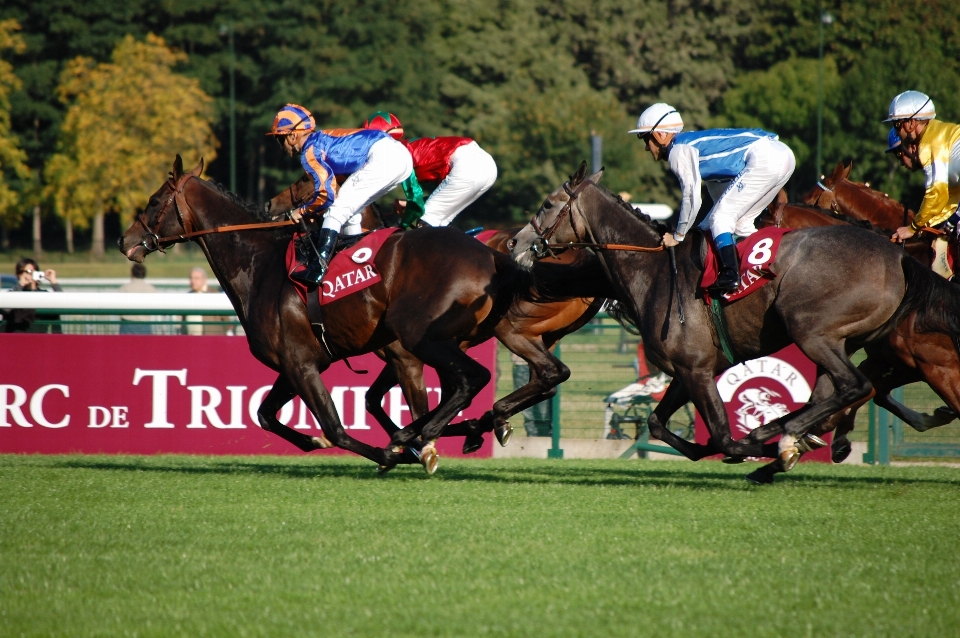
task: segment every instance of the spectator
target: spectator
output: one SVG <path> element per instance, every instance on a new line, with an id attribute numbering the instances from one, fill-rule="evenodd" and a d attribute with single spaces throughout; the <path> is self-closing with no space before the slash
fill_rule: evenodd
<path id="1" fill-rule="evenodd" d="M 155 287 L 145 281 L 146 269 L 143 264 L 135 263 L 131 268 L 131 281 L 120 286 L 120 292 L 147 293 L 157 293 Z M 140 315 L 121 315 L 120 334 L 152 334 L 151 318 Z"/>
<path id="2" fill-rule="evenodd" d="M 46 322 L 59 322 L 60 316 L 51 314 L 38 314 L 34 309 L 15 309 L 2 311 L 5 322 L 4 332 L 61 333 L 61 326 L 57 323 L 51 325 Z M 58 283 L 55 269 L 49 269 L 44 272 L 40 271 L 37 262 L 29 258 L 23 258 L 17 262 L 15 271 L 19 282 L 11 291 L 36 292 L 48 292 L 39 287 L 40 282 L 45 281 L 49 283 L 54 292 L 63 292 Z M 36 323 L 39 318 L 43 323 Z"/>
<path id="3" fill-rule="evenodd" d="M 232 336 L 234 332 L 231 323 L 231 318 L 227 316 L 207 316 L 191 315 L 185 317 L 185 321 L 183 333 L 190 335 L 225 335 Z M 200 267 L 196 267 L 191 270 L 190 281 L 191 293 L 209 293 L 206 271 Z"/>

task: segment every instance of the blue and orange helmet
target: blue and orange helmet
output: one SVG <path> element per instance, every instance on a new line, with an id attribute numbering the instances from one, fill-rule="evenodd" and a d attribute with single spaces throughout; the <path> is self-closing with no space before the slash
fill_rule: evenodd
<path id="1" fill-rule="evenodd" d="M 378 111 L 369 117 L 363 124 L 363 129 L 369 129 L 380 130 L 385 132 L 396 140 L 400 140 L 404 133 L 402 124 L 394 114 L 382 111 Z"/>
<path id="2" fill-rule="evenodd" d="M 304 107 L 294 104 L 288 104 L 276 114 L 271 129 L 266 135 L 284 136 L 295 132 L 304 131 L 312 131 L 316 129 L 316 123 L 311 113 Z"/>

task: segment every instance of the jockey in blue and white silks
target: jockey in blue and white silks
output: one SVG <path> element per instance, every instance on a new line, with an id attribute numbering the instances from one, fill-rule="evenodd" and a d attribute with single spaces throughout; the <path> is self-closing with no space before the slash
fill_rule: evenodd
<path id="1" fill-rule="evenodd" d="M 413 171 L 412 158 L 404 146 L 382 131 L 357 129 L 318 130 L 310 112 L 301 106 L 289 103 L 278 113 L 268 134 L 276 136 L 284 150 L 291 156 L 299 153 L 302 166 L 312 179 L 315 193 L 301 207 L 291 212 L 291 218 L 298 222 L 301 217 L 314 217 L 324 211 L 322 226 L 311 239 L 317 247 L 319 255 L 300 265 L 291 273 L 291 277 L 308 284 L 319 284 L 325 273 L 341 229 L 345 234 L 359 234 L 361 211 L 368 205 L 401 184 Z M 350 175 L 337 190 L 336 177 Z"/>
<path id="2" fill-rule="evenodd" d="M 683 121 L 675 108 L 659 102 L 645 110 L 638 120 L 637 128 L 629 132 L 637 134 L 656 161 L 666 161 L 679 180 L 682 193 L 677 230 L 662 241 L 668 247 L 677 245 L 691 229 L 701 205 L 701 183 L 705 182 L 715 205 L 700 225 L 701 229 L 711 230 L 721 263 L 720 273 L 714 288 L 720 292 L 736 291 L 739 277 L 734 235 L 744 237 L 755 233 L 754 219 L 770 204 L 792 175 L 796 164 L 792 151 L 773 134 L 760 129 L 716 129 L 683 133 Z"/>

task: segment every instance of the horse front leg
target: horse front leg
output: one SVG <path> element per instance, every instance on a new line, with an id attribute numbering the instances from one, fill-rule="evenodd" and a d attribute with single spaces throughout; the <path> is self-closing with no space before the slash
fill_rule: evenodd
<path id="1" fill-rule="evenodd" d="M 650 437 L 662 441 L 678 451 L 692 461 L 696 461 L 719 452 L 710 439 L 707 445 L 703 445 L 688 441 L 670 431 L 665 425 L 677 411 L 690 401 L 690 394 L 685 384 L 678 378 L 673 378 L 663 397 L 648 419 L 647 424 Z"/>
<path id="2" fill-rule="evenodd" d="M 437 468 L 436 442 L 446 426 L 457 414 L 468 406 L 473 399 L 491 379 L 490 372 L 460 349 L 456 342 L 428 342 L 415 347 L 411 352 L 426 364 L 435 368 L 441 383 L 441 400 L 437 407 L 395 435 L 393 443 L 405 445 L 413 437 L 419 433 L 424 442 L 421 461 L 428 474 L 433 474 Z"/>
<path id="3" fill-rule="evenodd" d="M 507 420 L 518 413 L 551 398 L 556 394 L 558 386 L 570 377 L 570 369 L 551 353 L 539 336 L 524 334 L 515 329 L 513 322 L 508 318 L 500 322 L 497 328 L 497 337 L 510 351 L 520 357 L 528 364 L 530 373 L 528 382 L 496 402 L 491 411 L 484 415 L 481 420 L 490 422 L 491 426 L 482 430 L 493 429 L 501 446 L 506 446 L 513 431 Z"/>
<path id="4" fill-rule="evenodd" d="M 277 435 L 286 440 L 305 452 L 333 447 L 332 443 L 322 434 L 318 437 L 308 436 L 281 423 L 276 416 L 283 406 L 296 396 L 294 389 L 285 376 L 280 374 L 266 397 L 258 409 L 257 413 L 261 428 Z"/>
<path id="5" fill-rule="evenodd" d="M 777 457 L 777 445 L 767 445 L 753 442 L 747 437 L 738 441 L 733 439 L 725 406 L 719 394 L 711 370 L 705 369 L 689 374 L 690 380 L 684 379 L 684 384 L 688 386 L 691 399 L 703 419 L 710 434 L 709 446 L 715 451 L 720 452 L 730 457 Z M 671 385 L 676 382 L 676 377 Z"/>

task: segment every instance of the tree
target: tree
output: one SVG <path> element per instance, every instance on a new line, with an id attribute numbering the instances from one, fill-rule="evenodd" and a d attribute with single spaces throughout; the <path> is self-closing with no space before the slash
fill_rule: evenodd
<path id="1" fill-rule="evenodd" d="M 10 105 L 10 93 L 20 87 L 20 81 L 14 73 L 12 64 L 0 58 L 0 226 L 2 233 L 0 248 L 7 249 L 9 241 L 7 233 L 9 228 L 18 225 L 23 212 L 18 191 L 22 191 L 30 173 L 26 163 L 26 154 L 20 147 L 18 139 L 11 130 Z M 26 47 L 17 32 L 20 27 L 15 20 L 0 21 L 0 53 L 10 50 L 21 51 Z"/>
<path id="2" fill-rule="evenodd" d="M 95 64 L 89 58 L 79 57 L 69 63 L 62 74 L 58 91 L 60 98 L 68 107 L 62 126 L 58 150 L 46 166 L 47 191 L 59 215 L 80 228 L 93 224 L 93 255 L 98 258 L 103 257 L 103 222 L 105 212 L 112 211 L 119 213 L 123 222 L 129 221 L 155 191 L 173 156 L 178 153 L 195 161 L 202 157 L 209 161 L 215 158 L 217 142 L 211 130 L 212 99 L 200 89 L 198 82 L 172 71 L 175 65 L 186 60 L 186 55 L 169 50 L 161 38 L 149 34 L 142 43 L 127 35 L 115 49 L 110 63 Z"/>

